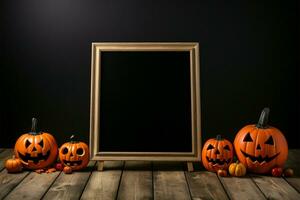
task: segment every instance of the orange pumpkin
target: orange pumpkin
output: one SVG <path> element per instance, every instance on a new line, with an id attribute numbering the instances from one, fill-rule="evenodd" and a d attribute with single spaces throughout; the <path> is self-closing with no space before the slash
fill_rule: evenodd
<path id="1" fill-rule="evenodd" d="M 12 159 L 8 159 L 5 163 L 5 167 L 9 173 L 14 173 L 21 172 L 23 168 L 21 160 L 17 158 L 16 159 L 14 155 Z"/>
<path id="2" fill-rule="evenodd" d="M 216 172 L 220 169 L 222 169 L 226 170 L 229 166 L 231 163 L 233 159 L 233 147 L 230 141 L 227 140 L 220 137 L 222 136 L 218 135 L 216 138 L 210 139 L 204 144 L 202 151 L 202 162 L 205 168 L 209 171 Z"/>
<path id="3" fill-rule="evenodd" d="M 34 117 L 32 120 L 32 128 L 31 132 L 24 134 L 18 138 L 17 142 L 16 142 L 14 150 L 16 157 L 20 159 L 23 164 L 25 168 L 34 170 L 44 168 L 52 164 L 56 160 L 58 152 L 58 147 L 56 142 L 54 138 L 51 134 L 43 132 L 36 132 L 36 125 L 37 121 Z"/>
<path id="4" fill-rule="evenodd" d="M 283 167 L 288 156 L 288 145 L 286 140 L 284 136 L 281 131 L 274 127 L 268 125 L 269 108 L 265 108 L 262 112 L 258 124 L 248 125 L 241 129 L 237 134 L 234 141 L 234 145 L 237 156 L 240 162 L 244 164 L 248 171 L 256 173 L 270 173 L 272 168 L 277 167 Z"/>
<path id="5" fill-rule="evenodd" d="M 68 166 L 72 168 L 72 170 L 79 170 L 84 168 L 88 165 L 89 161 L 89 149 L 88 145 L 83 142 L 77 141 L 74 140 L 74 136 L 73 134 L 70 138 L 70 142 L 65 143 L 60 147 L 59 156 L 60 161 L 66 166 Z"/>

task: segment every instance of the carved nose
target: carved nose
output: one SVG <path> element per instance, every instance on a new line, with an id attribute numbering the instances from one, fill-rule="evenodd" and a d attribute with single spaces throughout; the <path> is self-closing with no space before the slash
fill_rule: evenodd
<path id="1" fill-rule="evenodd" d="M 70 155 L 71 156 L 73 156 L 72 151 Z"/>
<path id="2" fill-rule="evenodd" d="M 258 144 L 256 149 L 259 150 L 261 150 L 261 148 L 260 144 Z"/>
<path id="3" fill-rule="evenodd" d="M 219 150 L 217 149 L 215 153 L 216 154 L 220 154 Z"/>
<path id="4" fill-rule="evenodd" d="M 37 151 L 37 150 L 34 146 L 32 150 L 33 151 Z"/>

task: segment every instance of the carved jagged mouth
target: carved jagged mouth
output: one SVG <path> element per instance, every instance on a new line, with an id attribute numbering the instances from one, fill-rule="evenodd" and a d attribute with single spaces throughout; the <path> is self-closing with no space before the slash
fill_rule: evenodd
<path id="1" fill-rule="evenodd" d="M 218 159 L 214 159 L 207 157 L 206 156 L 207 161 L 213 163 L 213 165 L 217 164 L 220 165 L 229 164 L 231 160 L 232 159 L 224 160 L 226 159 L 222 160 Z"/>
<path id="2" fill-rule="evenodd" d="M 246 153 L 247 152 L 245 152 L 241 150 L 241 151 L 245 157 L 248 157 L 252 162 L 256 162 L 256 161 L 260 163 L 266 162 L 266 163 L 271 161 L 277 157 L 280 153 L 278 153 L 273 156 L 269 157 L 268 155 L 264 157 L 263 157 L 260 155 L 257 157 L 251 155 Z"/>
<path id="3" fill-rule="evenodd" d="M 42 154 L 44 153 L 37 153 L 39 154 L 35 157 L 32 157 L 30 153 L 27 153 L 24 155 L 19 152 L 18 153 L 21 159 L 22 160 L 27 163 L 30 161 L 34 163 L 34 164 L 38 164 L 40 161 L 44 161 L 48 159 L 50 154 L 50 150 L 49 149 L 45 155 Z"/>
<path id="4" fill-rule="evenodd" d="M 74 166 L 81 165 L 82 161 L 83 160 L 75 161 L 69 161 L 63 160 L 64 164 L 70 166 Z"/>

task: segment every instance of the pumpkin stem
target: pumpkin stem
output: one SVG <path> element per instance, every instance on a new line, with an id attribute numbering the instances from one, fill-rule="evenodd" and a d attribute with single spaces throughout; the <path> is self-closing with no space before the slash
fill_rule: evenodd
<path id="1" fill-rule="evenodd" d="M 31 132 L 32 134 L 36 134 L 37 118 L 36 120 L 36 118 L 32 118 L 32 123 Z"/>
<path id="2" fill-rule="evenodd" d="M 71 135 L 70 140 L 71 143 L 75 143 L 77 141 L 74 140 L 75 136 L 76 135 Z"/>
<path id="3" fill-rule="evenodd" d="M 256 126 L 258 128 L 267 128 L 268 126 L 268 122 L 270 109 L 268 108 L 264 108 L 262 112 L 261 113 L 258 123 Z"/>
<path id="4" fill-rule="evenodd" d="M 13 154 L 12 159 L 15 159 L 15 155 L 14 156 Z"/>
<path id="5" fill-rule="evenodd" d="M 218 140 L 222 140 L 224 139 L 220 136 L 222 135 L 217 135 L 216 138 L 216 140 L 220 141 Z"/>

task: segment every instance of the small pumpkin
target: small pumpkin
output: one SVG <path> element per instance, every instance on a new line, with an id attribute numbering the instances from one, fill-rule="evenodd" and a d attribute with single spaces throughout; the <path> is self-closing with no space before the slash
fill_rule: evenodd
<path id="1" fill-rule="evenodd" d="M 246 167 L 241 163 L 239 163 L 238 161 L 235 163 L 230 164 L 229 169 L 229 173 L 231 176 L 235 176 L 239 177 L 247 175 L 246 174 Z"/>
<path id="2" fill-rule="evenodd" d="M 10 159 L 6 160 L 5 165 L 5 167 L 9 173 L 14 173 L 21 172 L 23 168 L 23 166 L 21 160 L 17 158 L 16 159 L 14 155 L 12 158 L 13 159 Z"/>
<path id="3" fill-rule="evenodd" d="M 60 148 L 59 154 L 59 158 L 62 163 L 64 166 L 68 166 L 72 168 L 72 170 L 80 170 L 84 168 L 88 165 L 89 161 L 89 149 L 88 145 L 83 142 L 78 141 L 74 140 L 74 136 L 73 134 L 70 138 L 70 142 L 64 143 Z"/>
<path id="4" fill-rule="evenodd" d="M 51 165 L 55 161 L 57 157 L 58 151 L 58 147 L 56 141 L 53 136 L 49 133 L 43 132 L 37 132 L 36 129 L 37 120 L 34 118 L 32 118 L 32 125 L 31 132 L 21 135 L 16 142 L 14 150 L 16 157 L 21 160 L 25 168 L 34 170 L 44 168 Z"/>
<path id="5" fill-rule="evenodd" d="M 63 172 L 66 174 L 71 174 L 72 172 L 72 168 L 68 166 L 66 166 L 63 168 Z"/>
<path id="6" fill-rule="evenodd" d="M 233 159 L 233 147 L 230 141 L 227 140 L 222 138 L 220 134 L 216 136 L 218 137 L 207 140 L 204 145 L 202 151 L 202 161 L 203 165 L 208 171 L 217 172 L 218 169 L 222 169 L 227 170 L 229 166 Z"/>
<path id="7" fill-rule="evenodd" d="M 234 145 L 237 157 L 240 162 L 244 164 L 248 171 L 256 173 L 270 173 L 273 167 L 283 167 L 287 159 L 288 155 L 288 145 L 286 140 L 282 132 L 276 128 L 268 125 L 268 121 L 270 109 L 268 108 L 264 108 L 260 116 L 259 120 L 257 124 L 248 125 L 242 128 L 237 134 L 234 141 Z"/>
<path id="8" fill-rule="evenodd" d="M 217 171 L 217 175 L 222 177 L 226 177 L 227 175 L 227 170 L 220 169 L 218 170 Z"/>

